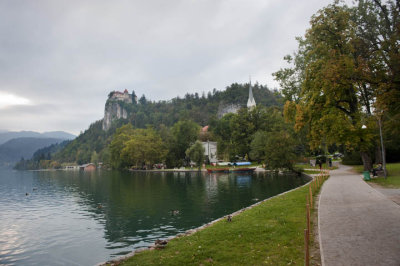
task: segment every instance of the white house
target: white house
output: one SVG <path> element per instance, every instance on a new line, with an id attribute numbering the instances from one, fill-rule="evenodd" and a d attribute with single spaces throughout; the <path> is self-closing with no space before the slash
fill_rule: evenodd
<path id="1" fill-rule="evenodd" d="M 204 146 L 205 151 L 204 155 L 209 157 L 210 163 L 216 163 L 217 161 L 217 142 L 208 141 L 206 142 L 202 142 L 203 148 Z"/>

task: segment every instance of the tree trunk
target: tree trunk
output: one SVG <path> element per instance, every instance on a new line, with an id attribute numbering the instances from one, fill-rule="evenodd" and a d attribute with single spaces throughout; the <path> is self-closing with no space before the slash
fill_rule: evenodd
<path id="1" fill-rule="evenodd" d="M 367 152 L 362 152 L 361 150 L 360 154 L 363 162 L 364 170 L 365 171 L 371 171 L 372 169 L 372 162 L 371 158 Z"/>
<path id="2" fill-rule="evenodd" d="M 382 153 L 381 148 L 379 144 L 377 144 L 375 150 L 375 164 L 382 163 Z"/>

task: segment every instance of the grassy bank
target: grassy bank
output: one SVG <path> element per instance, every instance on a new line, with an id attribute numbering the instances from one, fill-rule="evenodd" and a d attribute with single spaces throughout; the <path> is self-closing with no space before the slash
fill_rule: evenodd
<path id="1" fill-rule="evenodd" d="M 312 166 L 309 164 L 295 164 L 295 168 L 300 169 L 311 169 L 320 170 L 319 165 L 313 166 Z M 339 168 L 336 166 L 329 167 L 328 164 L 324 163 L 322 165 L 322 166 L 323 169 L 334 170 Z"/>
<path id="2" fill-rule="evenodd" d="M 393 188 L 400 188 L 400 163 L 390 163 L 388 164 L 387 165 L 388 176 L 386 179 L 383 177 L 374 178 L 370 181 L 369 182 L 375 183 L 384 187 Z M 360 165 L 359 166 L 355 166 L 353 167 L 357 172 L 362 173 L 363 171 L 363 167 L 364 166 Z"/>
<path id="3" fill-rule="evenodd" d="M 304 230 L 306 226 L 306 197 L 310 191 L 308 185 L 283 195 L 278 196 L 262 203 L 233 217 L 231 222 L 222 220 L 192 235 L 172 239 L 163 250 L 149 250 L 139 253 L 125 261 L 122 265 L 211 265 L 215 264 L 222 265 L 258 265 L 262 264 L 271 265 L 304 265 Z M 315 189 L 314 196 L 319 191 Z"/>

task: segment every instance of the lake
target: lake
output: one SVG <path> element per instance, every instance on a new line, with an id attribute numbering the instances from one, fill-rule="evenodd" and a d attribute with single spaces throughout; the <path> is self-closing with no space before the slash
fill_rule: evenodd
<path id="1" fill-rule="evenodd" d="M 93 265 L 130 252 L 135 249 L 152 245 L 156 239 L 163 239 L 194 228 L 267 198 L 303 184 L 307 181 L 294 175 L 278 175 L 266 173 L 242 174 L 172 173 L 162 173 L 107 171 L 84 172 L 76 171 L 22 171 L 0 170 L 0 264 L 31 265 Z M 173 211 L 178 209 L 179 213 L 174 215 Z"/>

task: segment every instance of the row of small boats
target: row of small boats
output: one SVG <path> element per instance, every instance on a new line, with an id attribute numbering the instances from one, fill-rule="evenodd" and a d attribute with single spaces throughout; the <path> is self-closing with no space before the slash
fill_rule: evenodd
<path id="1" fill-rule="evenodd" d="M 208 173 L 252 173 L 254 172 L 256 168 L 211 168 L 207 169 Z"/>

